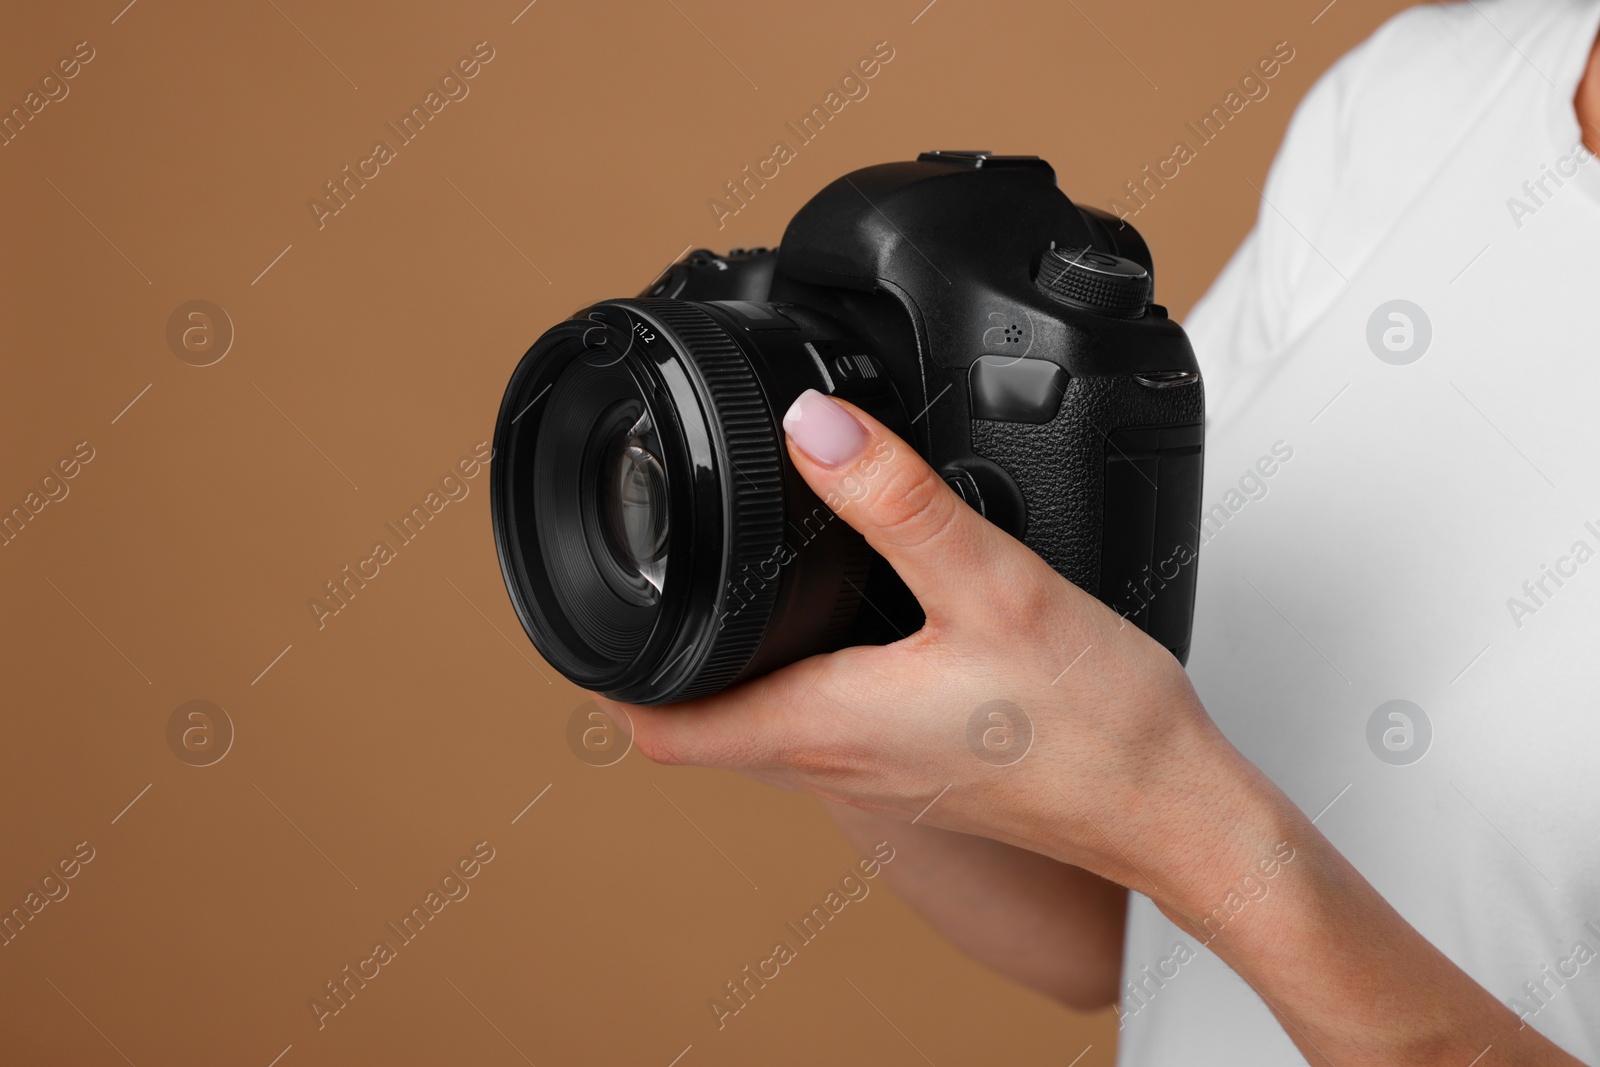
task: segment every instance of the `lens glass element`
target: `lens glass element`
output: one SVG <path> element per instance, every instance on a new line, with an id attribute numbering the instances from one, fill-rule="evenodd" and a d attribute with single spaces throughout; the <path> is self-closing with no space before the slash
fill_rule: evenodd
<path id="1" fill-rule="evenodd" d="M 623 566 L 642 578 L 658 596 L 662 588 L 667 565 L 668 503 L 665 472 L 657 454 L 659 447 L 650 413 L 646 410 L 613 444 L 610 457 L 602 466 L 607 480 L 601 496 L 611 548 Z"/>

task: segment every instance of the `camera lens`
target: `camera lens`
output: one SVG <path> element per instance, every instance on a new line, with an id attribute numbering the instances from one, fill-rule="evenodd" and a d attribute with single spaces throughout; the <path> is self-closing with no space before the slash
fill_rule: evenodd
<path id="1" fill-rule="evenodd" d="M 839 343 L 838 330 L 819 316 L 663 299 L 606 301 L 547 331 L 529 350 L 511 378 L 496 427 L 490 503 L 502 573 L 524 629 L 548 662 L 576 684 L 633 703 L 662 703 L 696 697 L 842 642 L 854 622 L 865 587 L 880 581 L 865 543 L 809 490 L 789 462 L 781 441 L 780 415 L 804 388 L 828 388 L 827 375 L 807 349 Z M 765 316 L 760 331 L 741 325 L 759 312 Z"/>

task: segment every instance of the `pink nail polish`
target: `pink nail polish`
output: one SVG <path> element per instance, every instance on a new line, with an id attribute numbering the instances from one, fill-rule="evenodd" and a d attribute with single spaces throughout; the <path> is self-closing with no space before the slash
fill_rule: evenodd
<path id="1" fill-rule="evenodd" d="M 835 401 L 814 389 L 808 389 L 797 398 L 783 418 L 783 426 L 791 441 L 816 462 L 828 467 L 839 467 L 860 454 L 868 439 L 867 431 L 853 416 Z"/>

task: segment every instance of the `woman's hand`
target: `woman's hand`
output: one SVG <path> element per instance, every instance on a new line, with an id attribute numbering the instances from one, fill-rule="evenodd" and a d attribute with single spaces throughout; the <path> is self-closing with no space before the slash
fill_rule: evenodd
<path id="1" fill-rule="evenodd" d="M 637 747 L 652 760 L 727 768 L 867 811 L 1017 845 L 1147 894 L 1180 927 L 1218 955 L 1263 997 L 1307 1060 L 1350 1067 L 1398 1064 L 1577 1064 L 1505 1007 L 1410 927 L 1274 785 L 1227 743 L 1205 713 L 1177 662 L 1155 642 L 1052 571 L 1038 556 L 970 510 L 912 450 L 868 415 L 808 391 L 784 418 L 792 459 L 809 484 L 893 566 L 926 610 L 926 626 L 896 643 L 819 655 L 706 699 L 662 709 L 629 707 Z M 1093 1001 L 1101 966 L 1074 974 L 1036 962 L 1012 970 L 1027 981 L 1055 984 L 1064 999 Z M 983 930 L 963 922 L 976 955 L 1005 944 L 1015 925 Z M 950 901 L 922 903 L 924 913 L 951 915 Z M 1020 899 L 1025 886 L 996 886 L 996 896 Z M 1083 887 L 1067 886 L 1054 899 L 1071 902 Z M 1007 878 L 1059 877 L 1049 868 Z M 921 879 L 930 897 L 939 877 Z"/>
<path id="2" fill-rule="evenodd" d="M 813 392 L 801 397 L 785 420 L 792 459 L 809 484 L 897 570 L 926 612 L 926 626 L 896 643 L 817 656 L 709 698 L 665 708 L 629 707 L 639 750 L 651 760 L 735 769 L 773 784 L 810 791 L 830 800 L 1021 845 L 1150 893 L 1171 863 L 1165 847 L 1206 809 L 1223 801 L 1219 786 L 1246 766 L 1210 723 L 1178 662 L 1156 642 L 1056 573 L 1027 547 L 980 517 L 905 443 L 863 412 Z"/>

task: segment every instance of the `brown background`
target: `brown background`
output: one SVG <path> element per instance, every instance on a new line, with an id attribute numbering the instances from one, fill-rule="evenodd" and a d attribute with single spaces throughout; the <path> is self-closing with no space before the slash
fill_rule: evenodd
<path id="1" fill-rule="evenodd" d="M 685 247 L 772 244 L 795 207 L 841 172 L 937 146 L 1037 153 L 1055 162 L 1068 193 L 1100 206 L 1283 39 L 1296 59 L 1139 217 L 1159 264 L 1158 298 L 1185 312 L 1250 225 L 1262 176 L 1295 102 L 1325 66 L 1401 6 L 1393 0 L 1196 4 L 1003 2 L 738 4 L 709 0 L 588 3 L 354 4 L 102 0 L 12 13 L 0 42 L 0 105 L 9 110 L 80 39 L 97 55 L 0 156 L 5 262 L 0 507 L 9 511 L 80 440 L 96 456 L 0 555 L 5 725 L 0 751 L 0 911 L 19 906 L 56 861 L 87 840 L 97 855 L 0 955 L 0 1046 L 11 1063 L 339 1063 L 632 1064 L 987 1063 L 1110 1064 L 1114 1016 L 1077 1016 L 988 974 L 943 944 L 879 884 L 719 1033 L 706 1003 L 834 884 L 854 857 L 814 802 L 720 773 L 654 768 L 636 755 L 599 770 L 569 752 L 565 724 L 583 697 L 541 663 L 518 629 L 495 566 L 482 476 L 320 631 L 306 604 L 487 436 L 511 366 L 540 330 L 587 300 L 635 292 Z M 497 855 L 426 931 L 319 1032 L 307 1000 L 369 948 L 477 840 Z M 306 204 L 481 40 L 496 57 L 398 158 L 319 231 Z M 706 204 L 883 39 L 894 61 L 720 233 Z M 237 729 L 231 750 L 211 767 L 186 766 L 167 745 L 168 717 L 189 699 L 215 700 Z M 198 369 L 168 350 L 168 316 L 196 297 L 222 305 L 237 333 L 226 359 Z"/>

